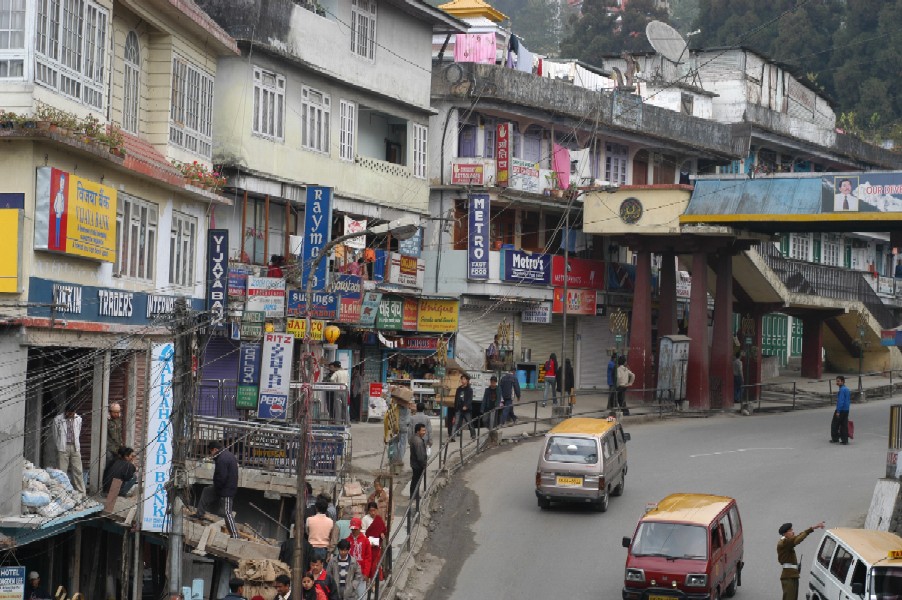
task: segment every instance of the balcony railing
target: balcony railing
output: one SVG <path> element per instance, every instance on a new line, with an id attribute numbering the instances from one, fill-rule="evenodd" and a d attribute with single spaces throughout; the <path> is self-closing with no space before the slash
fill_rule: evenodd
<path id="1" fill-rule="evenodd" d="M 788 259 L 772 244 L 766 243 L 759 246 L 759 252 L 769 266 L 780 278 L 790 292 L 841 300 L 862 302 L 883 328 L 892 328 L 896 326 L 896 319 L 861 273 L 843 268 L 809 263 Z"/>

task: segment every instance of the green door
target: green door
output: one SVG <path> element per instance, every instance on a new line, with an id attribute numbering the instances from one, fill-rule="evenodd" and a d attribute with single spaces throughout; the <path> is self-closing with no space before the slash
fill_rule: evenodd
<path id="1" fill-rule="evenodd" d="M 790 356 L 801 356 L 802 352 L 803 326 L 803 321 L 798 318 L 793 318 L 792 323 L 790 345 Z"/>
<path id="2" fill-rule="evenodd" d="M 778 356 L 780 366 L 785 367 L 787 363 L 788 335 L 788 316 L 781 314 L 773 313 L 764 316 L 762 324 L 763 333 L 762 338 L 762 354 L 767 355 Z"/>

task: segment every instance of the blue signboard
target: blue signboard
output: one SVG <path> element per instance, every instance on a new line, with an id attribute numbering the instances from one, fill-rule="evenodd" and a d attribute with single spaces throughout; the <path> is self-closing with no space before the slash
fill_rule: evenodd
<path id="1" fill-rule="evenodd" d="M 421 256 L 422 242 L 422 237 L 423 229 L 419 227 L 414 235 L 407 239 L 399 240 L 398 245 L 399 254 L 406 256 L 410 256 L 419 258 Z"/>
<path id="2" fill-rule="evenodd" d="M 207 287 L 206 308 L 211 314 L 211 324 L 218 324 L 224 322 L 228 298 L 228 260 L 229 242 L 228 237 L 229 233 L 227 229 L 209 229 L 208 233 L 207 256 Z"/>
<path id="3" fill-rule="evenodd" d="M 312 304 L 310 315 L 312 318 L 333 320 L 338 318 L 338 314 L 340 303 L 340 295 L 336 293 L 324 292 L 313 292 L 312 297 Z M 287 312 L 288 316 L 306 316 L 305 308 L 306 304 L 306 293 L 301 290 L 288 290 L 287 303 Z"/>
<path id="4" fill-rule="evenodd" d="M 490 198 L 488 194 L 470 194 L 469 199 L 468 263 L 467 278 L 471 280 L 487 280 L 489 272 L 489 234 L 490 212 Z"/>
<path id="5" fill-rule="evenodd" d="M 342 298 L 357 300 L 361 300 L 363 291 L 362 277 L 358 275 L 342 274 L 333 276 L 331 287 L 332 292 L 336 293 Z"/>
<path id="6" fill-rule="evenodd" d="M 26 568 L 23 566 L 5 566 L 0 568 L 0 598 L 18 599 L 24 597 L 25 585 L 25 576 Z"/>
<path id="7" fill-rule="evenodd" d="M 552 264 L 552 256 L 547 254 L 531 253 L 519 250 L 508 249 L 502 252 L 502 268 L 503 280 L 538 285 L 550 285 Z"/>
<path id="8" fill-rule="evenodd" d="M 238 380 L 236 399 L 236 407 L 240 410 L 256 410 L 259 395 L 260 365 L 262 349 L 259 343 L 246 342 L 241 344 L 239 351 Z"/>
<path id="9" fill-rule="evenodd" d="M 382 294 L 378 292 L 364 292 L 363 297 L 359 324 L 364 327 L 374 327 L 376 318 L 378 314 L 382 298 Z"/>
<path id="10" fill-rule="evenodd" d="M 328 257 L 323 257 L 315 273 L 311 273 L 312 266 L 314 261 L 331 239 L 332 193 L 332 187 L 307 186 L 305 213 L 305 221 L 301 259 L 303 266 L 302 277 L 305 287 L 309 277 L 313 277 L 313 290 L 324 290 L 326 285 Z"/>

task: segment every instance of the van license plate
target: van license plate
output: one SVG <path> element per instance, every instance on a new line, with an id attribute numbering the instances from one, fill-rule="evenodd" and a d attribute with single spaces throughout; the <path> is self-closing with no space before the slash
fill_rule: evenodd
<path id="1" fill-rule="evenodd" d="M 557 476 L 556 481 L 557 485 L 562 486 L 577 487 L 582 486 L 584 480 L 580 477 L 571 477 Z"/>
<path id="2" fill-rule="evenodd" d="M 650 595 L 647 600 L 676 600 L 676 598 L 669 596 L 654 595 Z"/>

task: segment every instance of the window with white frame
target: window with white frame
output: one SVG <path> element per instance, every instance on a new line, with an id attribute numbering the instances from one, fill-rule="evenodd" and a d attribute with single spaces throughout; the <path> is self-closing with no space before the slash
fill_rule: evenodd
<path id="1" fill-rule="evenodd" d="M 172 76 L 169 139 L 170 143 L 206 158 L 212 157 L 212 119 L 213 97 L 213 77 L 177 55 L 172 61 Z"/>
<path id="2" fill-rule="evenodd" d="M 798 260 L 807 261 L 811 261 L 811 234 L 807 233 L 792 233 L 789 240 L 790 248 L 790 258 Z"/>
<path id="3" fill-rule="evenodd" d="M 37 0 L 35 75 L 35 82 L 50 88 L 97 109 L 103 109 L 105 50 L 108 26 L 108 11 L 90 0 Z"/>
<path id="4" fill-rule="evenodd" d="M 302 90 L 302 148 L 325 153 L 329 152 L 330 97 L 317 90 L 304 86 Z"/>
<path id="5" fill-rule="evenodd" d="M 357 107 L 356 103 L 340 99 L 340 159 L 348 161 L 353 161 L 355 157 L 356 127 L 356 123 Z"/>
<path id="6" fill-rule="evenodd" d="M 157 249 L 158 206 L 120 192 L 117 210 L 117 253 L 114 274 L 119 276 L 147 280 L 153 280 L 156 253 Z"/>
<path id="7" fill-rule="evenodd" d="M 360 56 L 373 60 L 376 42 L 376 20 L 377 10 L 375 0 L 351 0 L 351 51 Z"/>
<path id="8" fill-rule="evenodd" d="M 427 147 L 428 127 L 417 124 L 413 124 L 413 140 L 412 151 L 413 163 L 412 165 L 414 177 L 425 179 L 427 175 Z"/>
<path id="9" fill-rule="evenodd" d="M 138 36 L 134 31 L 129 31 L 126 37 L 124 48 L 123 73 L 123 103 L 122 128 L 127 131 L 138 134 L 140 87 L 140 50 Z"/>
<path id="10" fill-rule="evenodd" d="M 196 218 L 177 211 L 173 211 L 170 240 L 169 255 L 170 259 L 169 270 L 169 283 L 180 286 L 189 287 L 194 285 L 197 220 Z"/>
<path id="11" fill-rule="evenodd" d="M 605 145 L 605 179 L 612 184 L 619 185 L 625 185 L 627 182 L 627 172 L 629 156 L 629 148 L 625 145 L 608 142 Z"/>
<path id="12" fill-rule="evenodd" d="M 255 66 L 253 71 L 254 83 L 254 95 L 253 132 L 258 135 L 278 140 L 284 140 L 284 118 L 286 81 L 284 76 Z"/>
<path id="13" fill-rule="evenodd" d="M 26 0 L 0 0 L 0 79 L 24 78 L 25 51 Z"/>
<path id="14" fill-rule="evenodd" d="M 842 253 L 842 239 L 840 235 L 834 234 L 824 233 L 822 239 L 822 264 L 833 266 L 840 266 L 843 258 Z"/>

